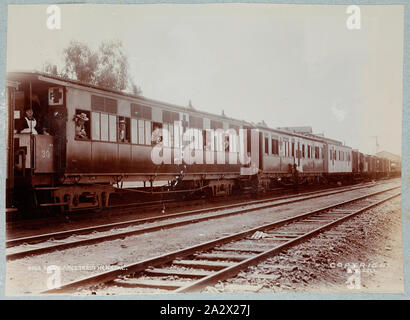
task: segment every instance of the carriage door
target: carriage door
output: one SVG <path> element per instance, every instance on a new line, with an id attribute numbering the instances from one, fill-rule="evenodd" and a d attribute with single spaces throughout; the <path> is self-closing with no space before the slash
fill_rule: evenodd
<path id="1" fill-rule="evenodd" d="M 61 174 L 65 171 L 66 147 L 66 124 L 67 120 L 66 97 L 66 92 L 65 87 L 48 87 L 48 105 L 49 107 L 48 114 L 50 118 L 51 131 L 54 136 L 54 140 L 53 144 L 54 148 L 54 163 L 55 169 L 57 173 Z"/>
<path id="2" fill-rule="evenodd" d="M 327 144 L 323 144 L 322 159 L 323 157 L 324 163 L 324 172 L 328 173 L 329 171 L 329 159 L 328 150 L 328 146 Z"/>
<path id="3" fill-rule="evenodd" d="M 11 207 L 12 203 L 14 184 L 14 120 L 14 115 L 15 107 L 14 103 L 15 99 L 14 93 L 15 94 L 18 85 L 7 81 L 6 84 L 6 95 L 5 99 L 6 103 L 6 132 L 7 138 L 6 142 L 7 150 L 6 166 L 7 170 L 6 179 L 6 207 Z"/>
<path id="4" fill-rule="evenodd" d="M 259 169 L 263 170 L 263 166 L 264 148 L 264 139 L 263 132 L 259 132 Z"/>
<path id="5" fill-rule="evenodd" d="M 300 142 L 298 142 L 297 145 L 297 165 L 299 168 L 300 164 L 300 159 L 301 155 L 300 148 Z"/>

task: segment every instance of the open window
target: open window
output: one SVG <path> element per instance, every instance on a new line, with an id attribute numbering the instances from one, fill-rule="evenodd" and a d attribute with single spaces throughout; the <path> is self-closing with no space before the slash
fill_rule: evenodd
<path id="1" fill-rule="evenodd" d="M 73 121 L 75 122 L 75 128 L 74 132 L 76 141 L 77 140 L 90 140 L 91 127 L 90 122 L 90 112 L 86 110 L 76 109 L 75 114 Z"/>
<path id="2" fill-rule="evenodd" d="M 49 84 L 45 84 L 41 82 L 22 82 L 19 87 L 19 91 L 14 92 L 14 125 L 15 133 L 31 133 L 38 134 L 55 135 L 63 129 L 60 120 L 65 119 L 66 113 L 64 106 L 64 87 L 49 87 Z"/>
<path id="3" fill-rule="evenodd" d="M 152 122 L 152 127 L 151 140 L 151 144 L 154 145 L 155 145 L 162 142 L 163 141 L 163 137 L 162 128 L 163 127 L 162 123 L 156 122 Z"/>
<path id="4" fill-rule="evenodd" d="M 265 154 L 269 154 L 269 139 L 266 135 L 264 139 L 264 152 Z"/>
<path id="5" fill-rule="evenodd" d="M 118 119 L 118 141 L 121 142 L 125 143 L 129 143 L 131 139 L 130 136 L 130 118 L 126 117 L 119 116 Z"/>

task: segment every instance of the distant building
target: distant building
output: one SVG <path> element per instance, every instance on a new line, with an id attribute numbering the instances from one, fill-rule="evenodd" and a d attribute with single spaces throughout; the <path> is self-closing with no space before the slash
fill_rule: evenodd
<path id="1" fill-rule="evenodd" d="M 386 158 L 390 160 L 391 171 L 393 172 L 397 172 L 401 170 L 401 157 L 398 155 L 391 153 L 387 151 L 381 151 L 374 154 L 377 156 Z"/>
<path id="2" fill-rule="evenodd" d="M 375 155 L 379 157 L 383 157 L 388 159 L 392 161 L 396 161 L 401 162 L 401 157 L 398 155 L 396 155 L 387 151 L 379 151 L 381 152 L 377 152 Z"/>
<path id="3" fill-rule="evenodd" d="M 313 132 L 312 127 L 310 126 L 301 126 L 297 127 L 281 127 L 277 128 L 277 129 L 291 132 L 299 134 L 312 134 Z"/>

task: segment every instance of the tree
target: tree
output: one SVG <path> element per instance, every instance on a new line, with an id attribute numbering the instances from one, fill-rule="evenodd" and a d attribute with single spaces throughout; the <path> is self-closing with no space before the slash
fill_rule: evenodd
<path id="1" fill-rule="evenodd" d="M 71 41 L 68 47 L 63 50 L 64 61 L 65 63 L 64 72 L 67 77 L 88 83 L 95 84 L 96 78 L 96 73 L 98 69 L 99 59 L 98 54 L 94 52 L 85 44 L 81 43 L 77 41 Z"/>
<path id="2" fill-rule="evenodd" d="M 137 95 L 141 94 L 141 90 L 134 82 L 128 72 L 129 66 L 128 59 L 124 52 L 121 41 L 116 40 L 112 40 L 101 43 L 97 51 L 94 51 L 87 46 L 89 45 L 76 41 L 71 41 L 67 48 L 63 49 L 63 54 L 64 66 L 61 73 L 58 73 L 56 66 L 46 63 L 43 68 L 43 72 L 64 77 L 116 90 L 127 90 Z"/>
<path id="3" fill-rule="evenodd" d="M 128 68 L 128 62 L 127 58 L 123 52 L 121 42 L 117 41 L 102 42 L 99 48 L 99 62 L 98 69 L 96 73 L 96 85 L 112 88 L 119 90 L 123 90 L 127 88 L 128 80 L 128 76 L 127 72 Z"/>

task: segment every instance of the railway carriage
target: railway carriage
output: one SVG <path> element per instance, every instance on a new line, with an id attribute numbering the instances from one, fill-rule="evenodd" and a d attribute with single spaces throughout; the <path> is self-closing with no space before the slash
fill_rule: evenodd
<path id="1" fill-rule="evenodd" d="M 325 173 L 324 156 L 324 152 L 325 144 L 318 139 L 301 135 L 296 133 L 283 130 L 272 129 L 264 127 L 257 127 L 262 133 L 263 141 L 261 150 L 262 152 L 262 162 L 260 166 L 264 174 L 270 177 L 293 178 L 293 173 L 296 169 L 302 181 L 307 180 L 312 181 L 319 178 Z"/>
<path id="2" fill-rule="evenodd" d="M 334 141 L 327 144 L 328 153 L 327 162 L 327 172 L 330 176 L 335 175 L 349 175 L 352 171 L 352 150 L 350 147 L 342 145 L 342 144 Z"/>
<path id="3" fill-rule="evenodd" d="M 110 195 L 126 182 L 138 183 L 141 187 L 136 191 L 151 194 L 164 194 L 174 192 L 184 194 L 196 192 L 210 196 L 231 194 L 235 190 L 251 186 L 254 190 L 268 189 L 277 183 L 286 185 L 291 184 L 347 180 L 354 174 L 381 175 L 388 171 L 388 162 L 369 156 L 365 156 L 338 141 L 314 134 L 305 128 L 282 128 L 274 129 L 240 120 L 196 110 L 192 106 L 182 107 L 76 81 L 40 73 L 17 72 L 8 74 L 6 96 L 8 116 L 7 139 L 7 206 L 56 207 L 70 211 L 92 208 L 100 209 L 108 205 Z M 27 108 L 33 109 L 37 125 L 29 131 L 21 129 L 27 120 L 24 115 Z M 154 188 L 157 183 L 162 184 L 162 188 Z"/>
<path id="4" fill-rule="evenodd" d="M 16 128 L 24 113 L 24 109 L 30 106 L 44 128 L 42 134 L 34 134 L 14 132 L 16 153 L 22 155 L 15 162 L 16 177 L 15 182 L 16 187 L 32 186 L 38 195 L 42 193 L 49 193 L 51 202 L 38 204 L 42 206 L 62 205 L 71 210 L 79 209 L 92 205 L 100 207 L 107 205 L 109 194 L 114 192 L 112 185 L 129 181 L 137 181 L 151 187 L 155 181 L 173 182 L 178 181 L 180 186 L 192 189 L 208 186 L 215 195 L 221 191 L 231 193 L 236 179 L 240 174 L 241 165 L 238 159 L 238 145 L 236 132 L 244 126 L 244 122 L 223 116 L 218 116 L 198 111 L 190 107 L 185 108 L 89 85 L 74 81 L 37 73 L 13 73 L 8 76 L 21 85 L 16 93 L 20 98 L 14 104 Z M 83 115 L 87 120 L 83 126 L 87 137 L 76 137 L 76 115 Z M 191 142 L 183 141 L 183 136 L 190 128 L 194 137 L 191 141 L 195 141 L 192 153 L 183 155 L 184 147 Z M 152 155 L 153 147 L 158 144 L 162 145 L 158 156 L 162 157 L 160 164 L 153 161 Z M 206 135 L 210 129 L 217 131 L 225 131 L 229 129 L 232 135 Z M 190 157 L 194 158 L 195 163 L 188 161 Z M 123 130 L 120 136 L 120 122 Z M 84 201 L 86 197 L 92 201 Z"/>

